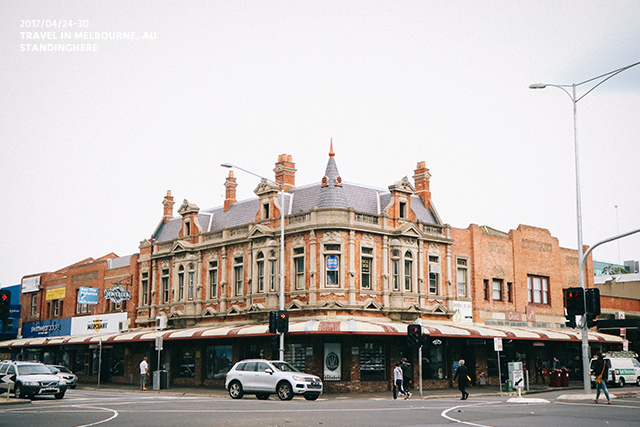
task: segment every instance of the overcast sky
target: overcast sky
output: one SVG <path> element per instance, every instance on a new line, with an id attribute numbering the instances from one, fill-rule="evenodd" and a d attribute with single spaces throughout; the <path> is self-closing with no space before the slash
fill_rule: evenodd
<path id="1" fill-rule="evenodd" d="M 0 281 L 3 287 L 19 283 L 24 275 L 53 271 L 88 257 L 97 258 L 112 252 L 122 256 L 138 252 L 139 243 L 149 237 L 162 217 L 162 197 L 171 189 L 176 201 L 175 212 L 185 198 L 202 209 L 223 205 L 226 170 L 218 165 L 229 161 L 271 179 L 278 154 L 291 154 L 297 166 L 296 185 L 318 183 L 324 174 L 331 137 L 342 180 L 384 189 L 407 175 L 410 179 L 419 160 L 430 167 L 432 198 L 444 222 L 464 229 L 474 222 L 507 232 L 522 223 L 549 229 L 563 247 L 577 248 L 572 100 L 558 89 L 529 90 L 530 83 L 575 84 L 640 61 L 640 1 L 215 1 L 56 1 L 4 0 L 0 5 L 0 222 L 1 226 Z M 640 69 L 639 65 L 607 81 L 577 104 L 584 241 L 587 245 L 640 226 Z M 594 258 L 611 262 L 640 259 L 640 234 L 597 248 Z M 251 197 L 259 179 L 237 170 L 239 200 Z M 92 52 L 33 51 L 32 44 L 90 45 Z M 90 40 L 97 33 L 135 32 L 138 40 Z M 57 39 L 33 40 L 37 33 L 52 33 Z M 62 32 L 71 34 L 72 40 L 61 40 Z M 591 86 L 578 86 L 579 95 Z"/>

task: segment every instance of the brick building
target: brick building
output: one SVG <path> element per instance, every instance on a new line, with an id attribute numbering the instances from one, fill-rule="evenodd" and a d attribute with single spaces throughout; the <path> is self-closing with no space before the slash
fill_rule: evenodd
<path id="1" fill-rule="evenodd" d="M 247 357 L 278 358 L 276 335 L 268 333 L 268 313 L 279 308 L 280 286 L 284 286 L 285 306 L 290 315 L 290 328 L 285 337 L 285 359 L 324 378 L 326 391 L 386 390 L 390 387 L 392 362 L 406 356 L 413 364 L 417 382 L 417 351 L 406 347 L 407 324 L 421 322 L 428 338 L 422 352 L 423 378 L 426 387 L 450 387 L 454 360 L 465 358 L 475 384 L 498 383 L 498 359 L 493 349 L 493 338 L 505 339 L 505 348 L 500 361 L 505 373 L 507 361 L 521 360 L 530 365 L 537 356 L 549 361 L 555 355 L 570 365 L 580 353 L 580 333 L 564 329 L 562 289 L 578 282 L 577 251 L 561 248 L 547 230 L 522 225 L 507 233 L 475 225 L 462 229 L 454 229 L 441 220 L 430 194 L 430 174 L 424 162 L 418 162 L 411 181 L 405 176 L 381 190 L 342 181 L 332 147 L 323 176 L 315 183 L 296 187 L 295 164 L 290 155 L 280 155 L 275 165 L 275 181 L 261 180 L 254 191 L 256 198 L 236 201 L 237 178 L 231 170 L 225 182 L 225 200 L 223 206 L 203 210 L 185 199 L 174 218 L 174 199 L 169 191 L 164 198 L 162 220 L 149 239 L 142 241 L 138 261 L 136 307 L 131 313 L 129 333 L 106 335 L 102 341 L 113 347 L 111 363 L 125 368 L 112 370 L 111 381 L 130 382 L 135 374 L 138 361 L 144 356 L 152 356 L 155 337 L 164 338 L 160 367 L 168 370 L 172 384 L 221 387 L 229 364 Z M 593 332 L 589 340 L 616 349 L 622 340 Z M 54 344 L 89 348 L 97 337 L 88 335 L 84 340 L 68 338 Z M 284 260 L 280 258 L 280 215 L 285 214 Z M 3 345 L 15 349 L 33 346 L 28 340 Z M 281 184 L 284 189 L 284 204 L 280 197 Z M 149 357 L 155 370 L 157 358 Z M 330 353 L 333 366 L 325 363 Z M 280 283 L 282 261 L 284 282 Z"/>

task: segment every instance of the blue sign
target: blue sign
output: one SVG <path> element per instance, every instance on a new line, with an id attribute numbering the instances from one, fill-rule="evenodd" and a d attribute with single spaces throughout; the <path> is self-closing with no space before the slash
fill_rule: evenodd
<path id="1" fill-rule="evenodd" d="M 45 338 L 57 336 L 66 336 L 71 334 L 71 318 L 64 318 L 61 319 L 42 321 L 24 323 L 22 333 L 23 338 Z"/>
<path id="2" fill-rule="evenodd" d="M 338 270 L 339 259 L 338 256 L 333 255 L 326 257 L 326 266 L 327 270 Z"/>
<path id="3" fill-rule="evenodd" d="M 99 288 L 82 287 L 78 287 L 78 304 L 86 304 L 97 305 L 99 296 Z"/>

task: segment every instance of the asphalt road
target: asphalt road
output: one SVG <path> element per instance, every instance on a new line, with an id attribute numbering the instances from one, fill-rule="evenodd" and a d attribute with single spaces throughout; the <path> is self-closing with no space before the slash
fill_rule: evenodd
<path id="1" fill-rule="evenodd" d="M 606 426 L 637 426 L 640 418 L 640 397 L 616 399 L 612 405 L 595 404 L 587 400 L 571 401 L 555 399 L 562 393 L 542 393 L 518 403 L 516 398 L 502 396 L 473 398 L 463 402 L 455 398 L 395 400 L 385 397 L 351 399 L 347 397 L 333 398 L 322 397 L 313 403 L 298 397 L 291 401 L 283 402 L 273 397 L 263 402 L 250 395 L 240 400 L 232 400 L 228 397 L 190 396 L 113 391 L 69 390 L 63 400 L 46 397 L 34 399 L 31 404 L 11 405 L 0 405 L 0 426 L 101 426 L 108 427 L 131 426 L 279 426 L 285 427 L 310 426 L 347 426 L 351 427 L 394 426 L 445 426 L 462 425 L 495 427 Z"/>

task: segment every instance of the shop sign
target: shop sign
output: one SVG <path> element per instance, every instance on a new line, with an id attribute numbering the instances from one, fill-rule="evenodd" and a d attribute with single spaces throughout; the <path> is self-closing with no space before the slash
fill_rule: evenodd
<path id="1" fill-rule="evenodd" d="M 324 380 L 329 381 L 341 381 L 341 343 L 325 343 L 324 348 Z"/>
<path id="2" fill-rule="evenodd" d="M 23 325 L 22 332 L 22 338 L 41 338 L 70 335 L 71 327 L 71 318 L 64 318 L 62 319 L 48 320 L 44 321 L 28 322 Z"/>
<path id="3" fill-rule="evenodd" d="M 104 299 L 111 300 L 114 304 L 118 304 L 123 301 L 127 301 L 131 299 L 131 292 L 122 288 L 121 286 L 117 286 L 110 289 L 105 289 L 104 294 Z"/>
<path id="4" fill-rule="evenodd" d="M 66 291 L 66 287 L 59 287 L 57 288 L 50 288 L 46 290 L 45 299 L 48 300 L 64 299 L 65 297 Z"/>
<path id="5" fill-rule="evenodd" d="M 78 287 L 78 304 L 84 304 L 97 305 L 99 296 L 99 288 L 83 287 Z"/>
<path id="6" fill-rule="evenodd" d="M 466 322 L 471 323 L 473 322 L 472 307 L 472 303 L 469 301 L 453 301 L 452 304 L 453 311 L 455 312 L 453 319 L 456 322 Z"/>
<path id="7" fill-rule="evenodd" d="M 22 288 L 21 293 L 25 293 L 34 292 L 38 291 L 40 286 L 40 275 L 35 277 L 23 278 L 22 281 Z"/>
<path id="8" fill-rule="evenodd" d="M 71 331 L 71 335 L 79 335 L 101 333 L 116 333 L 120 332 L 120 324 L 126 325 L 127 319 L 127 313 L 113 313 L 115 314 L 110 314 L 91 316 L 84 316 L 72 318 Z"/>

